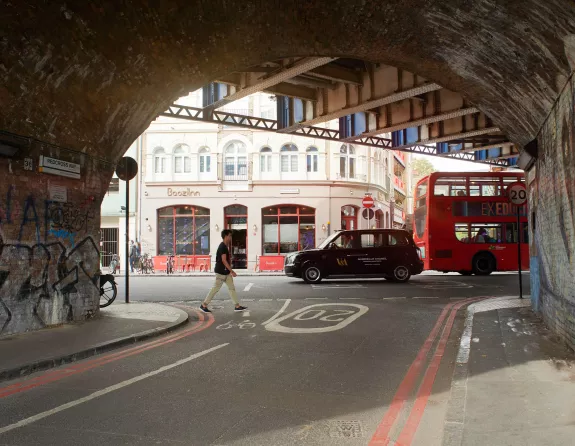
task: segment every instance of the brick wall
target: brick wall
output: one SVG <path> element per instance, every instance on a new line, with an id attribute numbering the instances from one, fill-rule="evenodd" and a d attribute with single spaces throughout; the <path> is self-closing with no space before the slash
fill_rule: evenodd
<path id="1" fill-rule="evenodd" d="M 90 318 L 98 313 L 99 293 L 99 235 L 100 203 L 112 172 L 111 166 L 81 154 L 33 142 L 28 150 L 22 150 L 26 155 L 0 159 L 0 288 L 0 336 Z M 39 155 L 81 164 L 81 179 L 74 179 L 38 172 Z M 67 197 L 62 201 L 53 194 L 64 189 Z"/>
<path id="2" fill-rule="evenodd" d="M 530 183 L 530 210 L 536 213 L 535 229 L 532 228 L 531 263 L 537 267 L 532 269 L 532 293 L 535 299 L 534 307 L 540 311 L 549 327 L 565 339 L 571 346 L 575 346 L 575 116 L 574 112 L 575 100 L 575 84 L 572 77 L 544 125 L 538 139 L 539 147 L 539 158 L 534 169 L 527 178 Z"/>

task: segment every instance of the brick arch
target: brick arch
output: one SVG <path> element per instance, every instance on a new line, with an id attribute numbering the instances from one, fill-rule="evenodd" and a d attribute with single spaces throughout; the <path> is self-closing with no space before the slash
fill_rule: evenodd
<path id="1" fill-rule="evenodd" d="M 67 9 L 52 1 L 31 9 L 25 1 L 6 5 L 0 24 L 5 33 L 1 42 L 4 86 L 1 92 L 0 128 L 16 134 L 32 137 L 115 161 L 158 114 L 173 100 L 226 73 L 283 57 L 304 56 L 350 57 L 389 64 L 421 75 L 454 91 L 464 92 L 466 98 L 482 110 L 517 143 L 526 143 L 536 135 L 571 71 L 568 55 L 575 32 L 575 9 L 569 0 L 513 0 L 495 3 L 490 0 L 426 2 L 390 2 L 383 8 L 380 1 L 323 0 L 302 4 L 294 0 L 286 0 L 279 9 L 277 3 L 248 0 L 243 2 L 174 0 L 164 9 L 135 0 L 128 0 L 119 5 L 114 2 L 94 7 L 90 2 L 67 5 Z"/>

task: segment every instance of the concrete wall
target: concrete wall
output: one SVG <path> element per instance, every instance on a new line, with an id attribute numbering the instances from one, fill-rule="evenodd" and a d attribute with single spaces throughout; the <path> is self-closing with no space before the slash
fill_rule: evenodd
<path id="1" fill-rule="evenodd" d="M 527 174 L 530 185 L 530 212 L 536 213 L 535 226 L 531 215 L 531 274 L 532 296 L 534 307 L 541 312 L 547 324 L 573 346 L 575 346 L 575 117 L 574 113 L 575 99 L 575 84 L 572 77 L 544 125 L 538 138 L 539 148 L 539 158 L 535 167 Z"/>
<path id="2" fill-rule="evenodd" d="M 111 167 L 86 155 L 38 145 L 25 155 L 0 159 L 0 174 L 3 179 L 0 188 L 0 336 L 88 318 L 97 315 L 99 299 L 99 263 L 98 238 L 100 206 L 102 191 L 106 189 L 111 173 Z M 39 155 L 75 163 L 81 165 L 81 179 L 74 179 L 38 172 Z M 53 196 L 56 186 L 60 192 L 65 191 L 66 198 Z"/>

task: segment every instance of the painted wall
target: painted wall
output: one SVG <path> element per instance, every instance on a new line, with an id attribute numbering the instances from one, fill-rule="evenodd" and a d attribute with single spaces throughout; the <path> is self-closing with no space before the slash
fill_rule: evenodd
<path id="1" fill-rule="evenodd" d="M 99 259 L 98 240 L 100 202 L 111 173 L 111 166 L 77 153 L 42 146 L 31 148 L 25 158 L 0 159 L 0 174 L 3 179 L 0 188 L 0 335 L 24 332 L 67 322 L 87 319 L 98 313 L 99 293 Z M 38 172 L 39 154 L 81 165 L 81 179 L 74 179 Z M 54 196 L 55 186 L 67 196 Z"/>
<path id="2" fill-rule="evenodd" d="M 574 347 L 575 345 L 575 116 L 574 112 L 575 100 L 575 84 L 572 77 L 547 120 L 538 138 L 539 148 L 539 158 L 528 178 L 530 182 L 530 210 L 536 214 L 531 236 L 532 291 L 535 301 L 535 308 L 539 309 L 548 325 Z"/>

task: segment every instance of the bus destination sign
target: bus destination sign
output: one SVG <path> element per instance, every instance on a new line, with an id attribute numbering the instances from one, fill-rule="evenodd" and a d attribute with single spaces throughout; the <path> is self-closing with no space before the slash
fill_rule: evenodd
<path id="1" fill-rule="evenodd" d="M 517 216 L 518 212 L 520 216 L 527 216 L 527 211 L 526 206 L 521 206 L 519 207 L 507 202 L 476 202 L 465 201 L 461 202 L 456 202 L 452 203 L 452 216 L 472 216 L 495 217 L 508 217 Z"/>

